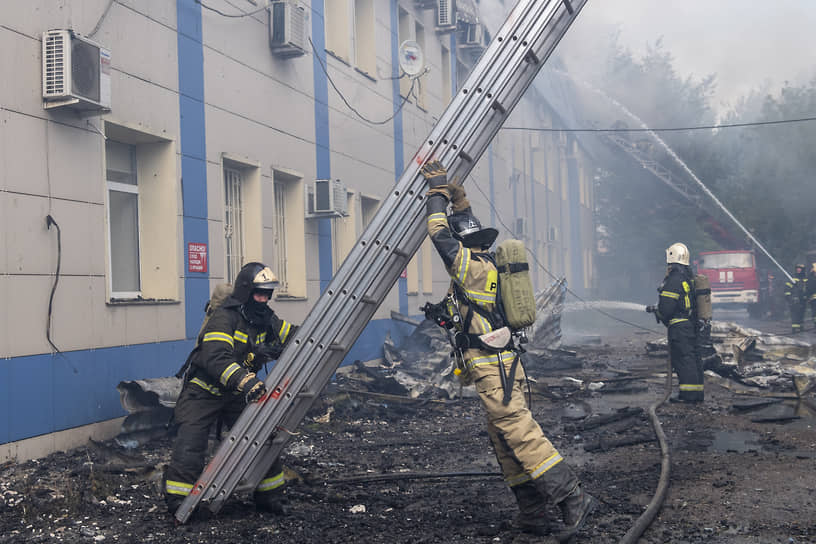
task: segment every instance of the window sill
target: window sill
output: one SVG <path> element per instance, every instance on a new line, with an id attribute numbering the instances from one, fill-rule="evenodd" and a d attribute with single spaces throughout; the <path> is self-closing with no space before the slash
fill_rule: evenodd
<path id="1" fill-rule="evenodd" d="M 309 297 L 301 296 L 289 295 L 281 293 L 276 295 L 275 298 L 276 301 L 284 302 L 293 301 L 293 302 L 298 301 L 307 301 Z"/>
<path id="2" fill-rule="evenodd" d="M 377 80 L 371 73 L 358 67 L 355 67 L 355 70 L 362 75 L 373 82 L 376 82 Z"/>
<path id="3" fill-rule="evenodd" d="M 131 298 L 112 298 L 106 302 L 106 306 L 146 305 L 175 305 L 180 304 L 180 300 L 168 299 Z"/>
<path id="4" fill-rule="evenodd" d="M 343 57 L 339 54 L 331 50 L 327 49 L 326 48 L 326 53 L 337 60 L 349 67 L 351 67 L 351 63 L 347 59 Z"/>

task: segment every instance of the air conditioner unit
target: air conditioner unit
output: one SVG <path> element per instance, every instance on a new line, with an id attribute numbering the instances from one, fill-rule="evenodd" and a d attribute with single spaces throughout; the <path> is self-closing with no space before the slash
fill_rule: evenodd
<path id="1" fill-rule="evenodd" d="M 307 216 L 312 217 L 337 216 L 344 216 L 348 215 L 348 196 L 347 189 L 343 183 L 339 180 L 320 179 L 313 182 L 307 189 L 306 201 L 307 203 Z"/>
<path id="2" fill-rule="evenodd" d="M 110 68 L 111 55 L 109 51 L 98 44 L 69 30 L 49 30 L 42 34 L 42 89 L 43 105 L 45 109 L 66 106 L 82 110 L 96 110 L 109 111 L 111 103 Z"/>
<path id="3" fill-rule="evenodd" d="M 269 9 L 269 41 L 273 54 L 284 58 L 303 55 L 307 50 L 306 15 L 305 8 L 291 0 L 276 0 L 271 2 Z"/>
<path id="4" fill-rule="evenodd" d="M 525 218 L 516 218 L 515 223 L 515 238 L 520 239 L 526 238 L 527 234 L 527 224 Z"/>
<path id="5" fill-rule="evenodd" d="M 436 31 L 452 31 L 456 29 L 457 20 L 456 22 L 455 0 L 437 0 L 436 11 L 437 18 L 436 23 Z"/>

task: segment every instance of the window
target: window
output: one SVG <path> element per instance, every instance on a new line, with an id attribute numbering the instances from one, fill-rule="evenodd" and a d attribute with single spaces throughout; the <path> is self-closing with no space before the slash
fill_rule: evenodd
<path id="1" fill-rule="evenodd" d="M 355 63 L 357 68 L 364 73 L 373 78 L 376 73 L 376 56 L 374 0 L 354 0 L 354 35 Z"/>
<path id="2" fill-rule="evenodd" d="M 334 272 L 339 269 L 348 254 L 354 246 L 358 238 L 357 225 L 357 219 L 355 193 L 351 192 L 347 192 L 347 215 L 333 218 L 332 233 L 333 262 Z"/>
<path id="3" fill-rule="evenodd" d="M 451 97 L 451 63 L 450 52 L 448 48 L 442 45 L 441 52 L 441 86 L 442 84 L 441 96 L 443 105 L 447 105 Z"/>
<path id="4" fill-rule="evenodd" d="M 274 238 L 275 248 L 275 261 L 277 274 L 280 284 L 280 291 L 284 293 L 288 293 L 287 268 L 286 220 L 286 188 L 284 182 L 275 182 L 274 187 L 275 215 L 275 234 Z"/>
<path id="5" fill-rule="evenodd" d="M 128 126 L 105 121 L 105 160 L 107 200 L 108 297 L 119 302 L 135 299 L 158 300 L 179 300 L 180 259 L 182 255 L 181 242 L 177 236 L 180 216 L 179 203 L 180 196 L 175 147 L 172 141 Z"/>
<path id="6" fill-rule="evenodd" d="M 348 0 L 330 0 L 325 2 L 325 43 L 326 50 L 335 56 L 348 63 L 350 58 L 350 42 L 349 5 Z"/>
<path id="7" fill-rule="evenodd" d="M 233 282 L 241 268 L 246 262 L 263 261 L 262 240 L 262 204 L 260 170 L 259 163 L 247 160 L 245 157 L 222 152 L 222 165 L 224 194 L 224 262 L 223 278 L 228 282 Z"/>
<path id="8" fill-rule="evenodd" d="M 376 213 L 379 205 L 379 200 L 375 198 L 361 195 L 361 205 L 362 227 L 364 230 L 371 221 Z"/>
<path id="9" fill-rule="evenodd" d="M 224 224 L 226 263 L 225 280 L 230 283 L 234 281 L 244 262 L 244 236 L 242 198 L 242 182 L 240 170 L 224 166 L 225 204 L 225 219 Z"/>
<path id="10" fill-rule="evenodd" d="M 422 278 L 423 286 L 423 294 L 432 295 L 433 293 L 432 273 L 433 265 L 432 257 L 435 250 L 432 244 L 430 237 L 426 237 L 421 247 Z"/>
<path id="11" fill-rule="evenodd" d="M 138 209 L 139 191 L 137 179 L 135 146 L 108 139 L 106 143 L 106 175 L 109 201 L 108 214 L 110 252 L 111 292 L 115 298 L 135 298 L 141 295 L 139 244 L 139 216 Z"/>
<path id="12" fill-rule="evenodd" d="M 276 293 L 278 298 L 305 298 L 307 278 L 305 254 L 305 224 L 304 215 L 305 211 L 304 188 L 301 174 L 276 167 L 273 171 L 274 201 L 274 223 L 273 249 L 274 261 L 271 265 L 280 282 L 280 286 Z"/>

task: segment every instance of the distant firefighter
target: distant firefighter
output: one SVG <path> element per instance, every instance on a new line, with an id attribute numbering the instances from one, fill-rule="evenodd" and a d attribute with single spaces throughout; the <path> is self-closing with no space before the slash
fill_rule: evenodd
<path id="1" fill-rule="evenodd" d="M 658 305 L 647 307 L 647 311 L 654 312 L 657 320 L 666 326 L 672 367 L 679 377 L 679 392 L 677 400 L 683 402 L 702 402 L 704 398 L 704 379 L 702 363 L 699 357 L 695 307 L 696 297 L 693 275 L 689 266 L 689 251 L 685 244 L 675 243 L 666 249 L 667 272 L 663 282 L 658 289 L 659 295 Z"/>
<path id="2" fill-rule="evenodd" d="M 789 307 L 791 319 L 792 332 L 797 333 L 801 332 L 807 304 L 807 296 L 811 289 L 808 285 L 808 279 L 805 272 L 805 264 L 795 264 L 795 270 L 794 277 L 785 283 L 785 296 Z"/>

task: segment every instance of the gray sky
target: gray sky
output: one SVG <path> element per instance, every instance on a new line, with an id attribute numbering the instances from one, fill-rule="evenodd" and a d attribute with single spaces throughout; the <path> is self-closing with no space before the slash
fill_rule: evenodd
<path id="1" fill-rule="evenodd" d="M 674 56 L 676 70 L 682 78 L 691 76 L 695 81 L 711 73 L 717 74 L 717 88 L 712 106 L 722 112 L 740 96 L 766 83 L 770 84 L 769 91 L 775 95 L 786 80 L 796 84 L 807 83 L 816 73 L 816 0 L 589 0 L 558 49 L 568 58 L 571 49 L 590 39 L 592 33 L 616 25 L 620 30 L 620 43 L 639 57 L 645 52 L 647 43 L 652 45 L 662 36 L 664 49 Z M 480 0 L 480 10 L 487 27 L 494 32 L 504 19 L 504 13 L 516 0 Z"/>
<path id="2" fill-rule="evenodd" d="M 683 77 L 692 76 L 695 80 L 712 73 L 717 74 L 717 90 L 713 106 L 718 109 L 766 82 L 771 83 L 770 91 L 775 94 L 785 80 L 795 83 L 806 83 L 816 72 L 816 0 L 772 0 L 763 2 L 750 0 L 589 0 L 572 30 L 587 31 L 601 23 L 617 25 L 620 29 L 620 42 L 637 56 L 645 52 L 647 43 L 653 44 L 662 36 L 664 49 L 674 55 L 676 71 Z"/>

